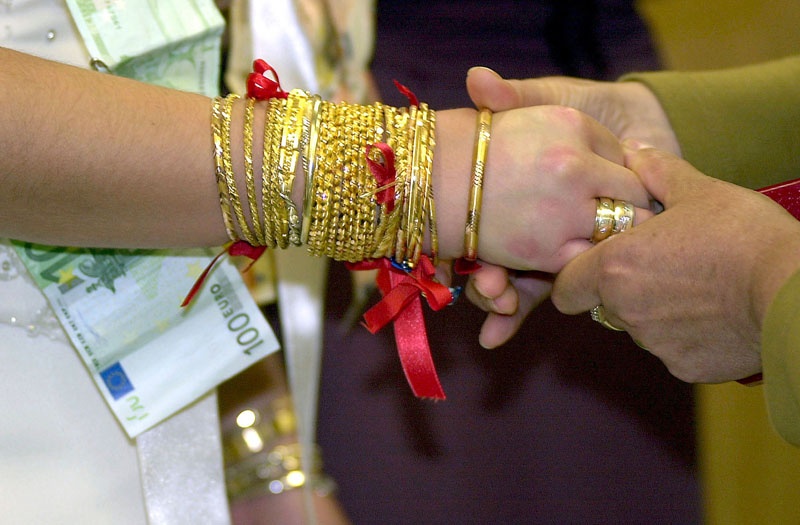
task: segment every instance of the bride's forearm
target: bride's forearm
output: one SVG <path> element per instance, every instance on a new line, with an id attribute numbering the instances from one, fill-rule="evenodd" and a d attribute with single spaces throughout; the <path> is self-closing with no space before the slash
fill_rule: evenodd
<path id="1" fill-rule="evenodd" d="M 0 99 L 0 180 L 4 189 L 0 197 L 0 235 L 51 244 L 117 247 L 153 247 L 215 245 L 225 241 L 213 171 L 212 143 L 209 131 L 209 101 L 206 97 L 160 88 L 122 78 L 82 70 L 0 48 L 0 83 L 3 87 Z"/>

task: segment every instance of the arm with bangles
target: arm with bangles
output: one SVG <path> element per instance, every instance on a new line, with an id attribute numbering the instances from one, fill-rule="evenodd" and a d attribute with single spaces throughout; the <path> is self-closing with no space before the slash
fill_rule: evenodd
<path id="1" fill-rule="evenodd" d="M 0 222 L 3 236 L 50 244 L 104 247 L 172 247 L 221 245 L 227 241 L 225 225 L 220 219 L 220 194 L 214 174 L 214 148 L 210 126 L 211 100 L 203 97 L 61 65 L 0 48 L 3 117 L 0 127 L 3 149 L 0 172 L 6 191 L 0 197 Z M 479 252 L 482 258 L 508 267 L 554 271 L 589 244 L 586 224 L 594 214 L 594 197 L 612 193 L 646 208 L 648 199 L 635 175 L 621 166 L 622 150 L 614 137 L 592 119 L 576 111 L 544 106 L 495 115 L 486 177 L 493 180 L 485 186 Z M 442 259 L 461 257 L 470 183 L 472 147 L 476 113 L 471 108 L 436 112 L 436 142 L 432 176 Z M 244 189 L 241 154 L 243 99 L 234 102 L 231 137 L 236 183 Z M 256 104 L 254 129 L 262 130 L 268 114 L 265 101 Z M 302 210 L 303 176 L 296 176 L 293 194 L 297 208 Z M 260 134 L 254 133 L 253 152 L 260 152 Z M 535 258 L 519 247 L 538 246 Z M 255 170 L 260 170 L 260 155 L 254 154 Z M 584 171 L 596 174 L 590 179 L 579 177 Z M 531 229 L 529 224 L 547 224 L 547 228 Z"/>

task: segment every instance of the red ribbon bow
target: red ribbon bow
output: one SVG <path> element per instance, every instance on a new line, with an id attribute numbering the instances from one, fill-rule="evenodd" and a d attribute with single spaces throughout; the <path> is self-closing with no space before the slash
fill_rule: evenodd
<path id="1" fill-rule="evenodd" d="M 372 174 L 376 180 L 378 190 L 375 195 L 376 202 L 379 204 L 385 204 L 388 212 L 393 212 L 395 203 L 395 196 L 394 185 L 396 180 L 395 157 L 394 152 L 388 144 L 384 143 L 377 143 L 366 146 L 366 153 L 367 164 Z M 369 155 L 373 148 L 377 148 L 382 155 L 383 163 L 376 161 Z"/>
<path id="2" fill-rule="evenodd" d="M 453 302 L 451 290 L 434 279 L 435 267 L 428 257 L 423 254 L 414 270 L 406 271 L 399 268 L 389 259 L 376 259 L 348 265 L 351 270 L 363 270 L 378 269 L 377 284 L 383 296 L 382 300 L 364 314 L 364 325 L 373 335 L 389 322 L 394 321 L 395 337 L 402 366 L 408 382 L 414 394 L 418 397 L 445 399 L 445 395 L 438 378 L 432 358 L 424 322 L 421 297 L 425 297 L 430 307 L 436 312 Z"/>
<path id="3" fill-rule="evenodd" d="M 275 69 L 265 61 L 261 59 L 256 59 L 253 63 L 253 72 L 248 75 L 247 80 L 247 93 L 250 98 L 254 98 L 260 100 L 267 100 L 271 98 L 287 98 L 289 94 L 282 89 L 278 75 Z M 265 76 L 265 72 L 271 74 L 275 79 Z"/>

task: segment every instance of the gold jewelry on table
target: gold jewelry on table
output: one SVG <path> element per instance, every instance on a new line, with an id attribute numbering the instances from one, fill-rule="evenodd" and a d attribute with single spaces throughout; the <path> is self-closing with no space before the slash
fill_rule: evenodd
<path id="1" fill-rule="evenodd" d="M 492 112 L 487 109 L 482 109 L 478 114 L 473 153 L 473 166 L 471 184 L 468 203 L 468 213 L 465 227 L 464 248 L 464 259 L 471 261 L 476 261 L 478 254 L 479 229 L 482 201 L 483 181 L 491 136 Z"/>
<path id="2" fill-rule="evenodd" d="M 632 227 L 635 213 L 635 209 L 632 203 L 621 200 L 614 200 L 614 225 L 612 234 L 618 234 Z"/>
<path id="3" fill-rule="evenodd" d="M 302 451 L 299 444 L 282 442 L 296 433 L 296 421 L 289 396 L 270 401 L 267 413 L 263 415 L 258 409 L 244 409 L 237 415 L 235 427 L 223 433 L 223 449 L 225 464 L 226 485 L 229 497 L 235 499 L 267 493 L 277 494 L 309 484 L 317 495 L 325 496 L 335 491 L 336 485 L 323 471 L 320 450 L 315 447 L 310 468 L 304 469 L 302 463 Z"/>
<path id="4" fill-rule="evenodd" d="M 608 321 L 605 314 L 605 308 L 601 305 L 597 305 L 590 310 L 590 315 L 593 321 L 597 322 L 606 328 L 616 331 L 624 331 L 623 329 L 615 326 Z"/>
<path id="5" fill-rule="evenodd" d="M 592 243 L 597 243 L 607 238 L 613 233 L 614 221 L 614 205 L 611 198 L 601 197 L 596 200 L 596 213 L 593 233 L 591 239 Z"/>

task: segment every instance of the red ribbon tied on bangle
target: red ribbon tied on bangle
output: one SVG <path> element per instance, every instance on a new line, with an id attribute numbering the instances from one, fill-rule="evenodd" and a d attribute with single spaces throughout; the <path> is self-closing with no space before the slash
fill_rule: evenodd
<path id="1" fill-rule="evenodd" d="M 253 72 L 247 76 L 247 96 L 259 100 L 267 100 L 273 98 L 287 98 L 289 94 L 282 89 L 276 70 L 264 60 L 256 59 L 253 63 Z M 238 240 L 227 244 L 223 250 L 213 258 L 195 282 L 180 306 L 185 307 L 189 305 L 197 294 L 210 273 L 222 256 L 226 254 L 233 256 L 245 256 L 253 261 L 243 271 L 247 271 L 257 259 L 261 257 L 266 249 L 266 246 L 254 246 L 243 240 Z M 266 73 L 271 74 L 275 79 L 265 76 Z"/>
<path id="2" fill-rule="evenodd" d="M 394 186 L 396 182 L 395 156 L 393 151 L 389 145 L 385 143 L 374 143 L 366 146 L 366 156 L 367 164 L 377 184 L 377 190 L 375 194 L 375 199 L 378 204 L 385 204 L 387 212 L 391 213 L 394 209 L 395 201 L 395 195 Z M 383 162 L 379 162 L 373 159 L 370 154 L 374 147 L 381 153 Z"/>
<path id="3" fill-rule="evenodd" d="M 248 75 L 247 80 L 247 93 L 250 98 L 254 98 L 260 100 L 267 100 L 273 98 L 288 98 L 288 93 L 281 87 L 279 78 L 275 69 L 265 61 L 261 59 L 256 59 L 253 63 L 253 72 Z M 265 75 L 265 73 L 271 74 L 274 80 Z"/>
<path id="4" fill-rule="evenodd" d="M 423 255 L 414 269 L 407 271 L 401 269 L 389 259 L 375 259 L 346 265 L 352 270 L 363 270 L 378 269 L 377 284 L 383 296 L 382 300 L 364 314 L 364 325 L 372 334 L 376 333 L 387 324 L 393 320 L 396 342 L 401 363 L 408 382 L 414 394 L 418 397 L 438 399 L 445 399 L 445 395 L 438 378 L 432 358 L 425 327 L 421 297 L 425 298 L 432 309 L 437 311 L 452 303 L 453 295 L 449 288 L 434 279 L 435 267 L 428 257 Z"/>

